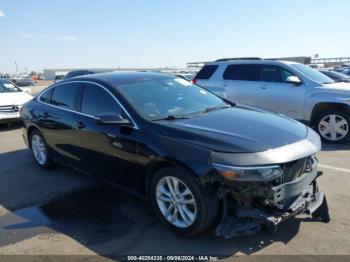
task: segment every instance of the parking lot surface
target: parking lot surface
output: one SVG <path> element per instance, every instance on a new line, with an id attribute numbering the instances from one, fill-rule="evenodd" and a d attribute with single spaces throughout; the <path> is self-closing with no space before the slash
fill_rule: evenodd
<path id="1" fill-rule="evenodd" d="M 319 188 L 326 193 L 331 220 L 327 223 L 314 220 L 306 216 L 301 216 L 287 221 L 274 233 L 261 232 L 256 235 L 225 240 L 214 236 L 211 232 L 195 238 L 185 238 L 177 236 L 162 226 L 152 212 L 148 203 L 129 195 L 98 180 L 61 166 L 49 171 L 41 170 L 34 161 L 30 152 L 23 143 L 19 127 L 0 127 L 0 254 L 71 254 L 87 255 L 94 254 L 103 256 L 136 254 L 145 255 L 213 255 L 225 258 L 235 255 L 249 254 L 260 255 L 296 254 L 319 255 L 350 254 L 350 145 L 325 145 L 319 156 L 320 168 L 325 174 L 319 178 Z"/>

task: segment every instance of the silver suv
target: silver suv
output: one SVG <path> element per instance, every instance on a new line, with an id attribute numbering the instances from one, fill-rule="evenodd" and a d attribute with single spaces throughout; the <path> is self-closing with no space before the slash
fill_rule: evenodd
<path id="1" fill-rule="evenodd" d="M 236 60 L 224 59 L 207 63 L 198 73 L 194 79 L 193 82 L 213 92 L 222 97 L 234 102 L 251 105 L 283 114 L 307 124 L 314 128 L 325 142 L 340 143 L 349 139 L 350 135 L 349 129 L 350 121 L 350 83 L 336 83 L 330 78 L 306 65 L 293 62 L 257 59 L 240 59 Z"/>

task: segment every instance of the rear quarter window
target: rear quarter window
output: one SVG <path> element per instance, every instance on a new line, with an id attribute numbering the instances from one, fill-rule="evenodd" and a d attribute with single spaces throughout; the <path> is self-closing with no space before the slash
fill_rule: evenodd
<path id="1" fill-rule="evenodd" d="M 53 89 L 51 88 L 48 90 L 44 91 L 42 95 L 40 97 L 40 101 L 44 102 L 45 103 L 50 103 L 51 99 L 51 97 Z"/>
<path id="2" fill-rule="evenodd" d="M 195 78 L 196 79 L 201 79 L 205 80 L 210 79 L 210 78 L 214 73 L 217 70 L 218 66 L 219 65 L 205 65 L 197 74 Z"/>

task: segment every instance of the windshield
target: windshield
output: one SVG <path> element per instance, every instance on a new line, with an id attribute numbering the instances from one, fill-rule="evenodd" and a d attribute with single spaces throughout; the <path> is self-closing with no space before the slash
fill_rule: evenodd
<path id="1" fill-rule="evenodd" d="M 301 73 L 303 74 L 310 79 L 315 82 L 322 84 L 334 83 L 334 81 L 332 79 L 316 70 L 306 65 L 302 64 L 291 64 L 291 66 Z"/>
<path id="2" fill-rule="evenodd" d="M 0 82 L 0 93 L 5 93 L 16 92 L 20 92 L 22 91 L 15 86 L 15 85 L 10 82 L 6 81 L 2 82 Z"/>
<path id="3" fill-rule="evenodd" d="M 173 117 L 188 117 L 196 115 L 202 112 L 206 112 L 211 109 L 230 106 L 226 102 L 204 89 L 181 78 L 160 78 L 118 86 L 118 89 L 121 93 L 136 110 L 140 114 L 152 120 Z"/>

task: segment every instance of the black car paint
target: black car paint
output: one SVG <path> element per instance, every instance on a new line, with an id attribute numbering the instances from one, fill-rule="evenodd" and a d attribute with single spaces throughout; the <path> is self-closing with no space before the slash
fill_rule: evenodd
<path id="1" fill-rule="evenodd" d="M 37 128 L 41 131 L 53 157 L 59 161 L 89 173 L 93 173 L 105 179 L 136 191 L 144 195 L 147 182 L 155 169 L 161 165 L 170 164 L 186 169 L 196 176 L 206 175 L 212 168 L 209 160 L 212 151 L 233 152 L 258 152 L 296 142 L 306 137 L 307 133 L 306 127 L 296 121 L 261 110 L 236 106 L 216 110 L 187 119 L 162 121 L 150 121 L 139 115 L 121 95 L 118 91 L 118 85 L 135 81 L 142 81 L 146 79 L 169 77 L 163 74 L 141 73 L 108 73 L 78 77 L 61 82 L 51 87 L 70 82 L 76 82 L 80 83 L 89 82 L 101 85 L 112 93 L 123 106 L 137 125 L 99 125 L 93 117 L 68 110 L 57 108 L 39 101 L 37 97 L 24 105 L 21 115 L 25 128 L 23 134 L 25 140 L 28 145 L 28 136 L 33 128 Z M 75 110 L 80 110 L 77 102 Z"/>

